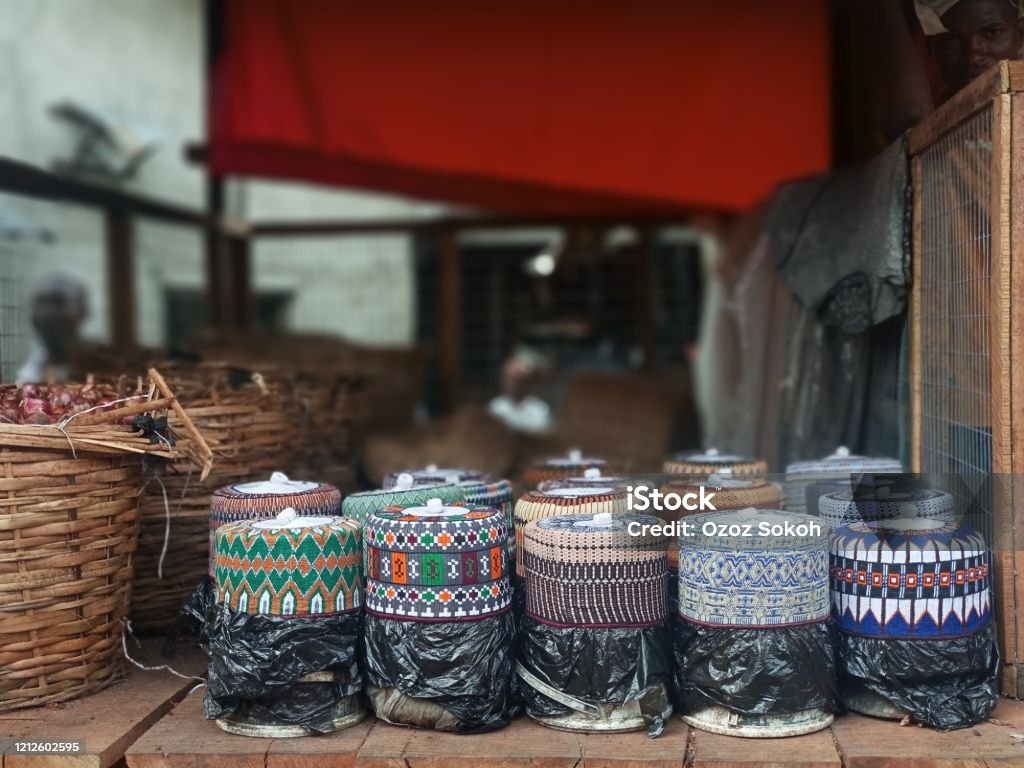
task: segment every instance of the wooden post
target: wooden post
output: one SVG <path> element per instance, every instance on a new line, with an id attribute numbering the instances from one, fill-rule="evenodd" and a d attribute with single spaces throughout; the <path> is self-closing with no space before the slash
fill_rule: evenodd
<path id="1" fill-rule="evenodd" d="M 136 297 L 133 223 L 128 213 L 120 209 L 107 209 L 105 216 L 106 260 L 108 307 L 110 323 L 111 343 L 116 348 L 121 350 L 135 345 Z"/>
<path id="2" fill-rule="evenodd" d="M 226 286 L 229 290 L 230 298 L 227 303 L 231 312 L 230 319 L 232 328 L 242 330 L 252 328 L 255 317 L 255 310 L 252 286 L 251 241 L 247 235 L 232 235 L 227 240 L 227 262 L 228 270 Z"/>
<path id="3" fill-rule="evenodd" d="M 654 371 L 656 354 L 654 312 L 654 264 L 656 240 L 654 231 L 649 228 L 641 228 L 634 269 L 634 340 L 641 350 L 642 355 L 641 370 L 646 373 Z"/>
<path id="4" fill-rule="evenodd" d="M 207 227 L 204 238 L 207 314 L 207 323 L 211 328 L 222 329 L 228 325 L 229 308 L 225 306 L 225 285 L 224 270 L 226 258 L 224 238 L 222 234 L 221 224 L 225 211 L 225 179 L 207 169 L 205 177 L 206 213 L 212 221 L 212 226 Z M 205 118 L 206 132 L 209 137 L 213 108 L 210 84 L 213 78 L 216 59 L 220 49 L 223 17 L 222 0 L 204 0 L 204 45 L 203 49 Z"/>
<path id="5" fill-rule="evenodd" d="M 453 410 L 459 399 L 461 383 L 462 340 L 461 254 L 459 249 L 457 233 L 454 229 L 444 229 L 439 233 L 437 245 L 438 259 L 438 312 L 437 335 L 437 357 L 442 411 L 447 412 Z"/>
<path id="6" fill-rule="evenodd" d="M 205 231 L 204 243 L 207 308 L 207 316 L 210 327 L 221 330 L 227 325 L 228 309 L 225 305 L 224 254 L 225 244 L 218 223 Z M 206 187 L 207 199 L 207 213 L 214 221 L 219 223 L 224 213 L 224 182 L 222 178 L 208 175 Z"/>

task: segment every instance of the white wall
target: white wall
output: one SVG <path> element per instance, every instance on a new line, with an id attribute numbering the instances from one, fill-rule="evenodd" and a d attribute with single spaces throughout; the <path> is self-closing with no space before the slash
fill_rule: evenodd
<path id="1" fill-rule="evenodd" d="M 199 208 L 203 199 L 203 173 L 183 160 L 184 145 L 202 139 L 202 0 L 3 0 L 0 28 L 0 153 L 47 168 L 73 150 L 69 131 L 47 113 L 53 102 L 70 98 L 86 106 L 126 114 L 158 129 L 164 139 L 159 151 L 126 188 Z M 295 291 L 290 323 L 295 331 L 336 332 L 366 342 L 407 343 L 413 340 L 415 311 L 411 242 L 403 237 L 265 241 L 255 247 L 255 288 Z M 28 216 L 57 236 L 53 245 L 25 247 L 24 293 L 41 277 L 58 269 L 79 276 L 91 289 L 93 312 L 83 332 L 88 338 L 108 339 L 108 312 L 103 257 L 103 221 L 94 211 L 0 195 L 0 207 Z M 165 343 L 164 292 L 168 287 L 201 289 L 203 278 L 201 237 L 184 228 L 141 221 L 137 227 L 136 291 L 139 342 L 154 345 Z M 433 214 L 439 206 L 415 205 L 401 199 L 276 184 L 246 182 L 231 185 L 232 213 L 254 218 L 395 217 Z"/>

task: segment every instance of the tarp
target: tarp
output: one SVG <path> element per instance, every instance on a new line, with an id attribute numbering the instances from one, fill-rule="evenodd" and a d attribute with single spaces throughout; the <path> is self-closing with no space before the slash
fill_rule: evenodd
<path id="1" fill-rule="evenodd" d="M 826 0 L 644 0 L 629 2 L 522 0 L 512 3 L 447 0 L 439 3 L 296 0 L 223 0 L 222 27 L 212 78 L 207 161 L 213 172 L 315 182 L 445 200 L 517 213 L 572 214 L 746 209 L 768 194 L 779 181 L 824 170 L 830 158 L 830 62 Z"/>

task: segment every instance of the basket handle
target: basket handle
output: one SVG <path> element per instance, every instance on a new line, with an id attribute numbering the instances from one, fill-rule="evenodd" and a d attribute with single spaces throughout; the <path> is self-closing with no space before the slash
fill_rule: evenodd
<path id="1" fill-rule="evenodd" d="M 154 368 L 149 368 L 148 373 L 151 380 L 160 391 L 182 423 L 185 430 L 194 442 L 201 460 L 201 480 L 205 480 L 212 468 L 213 454 L 207 443 L 177 399 L 171 391 L 161 374 Z"/>

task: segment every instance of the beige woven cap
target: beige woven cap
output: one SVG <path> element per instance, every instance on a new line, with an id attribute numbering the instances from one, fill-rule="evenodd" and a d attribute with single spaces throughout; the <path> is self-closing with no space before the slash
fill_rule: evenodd
<path id="1" fill-rule="evenodd" d="M 948 31 L 941 21 L 941 17 L 961 0 L 915 0 L 915 9 L 919 20 L 926 35 L 931 36 L 943 34 Z M 1004 0 L 1018 7 L 1018 15 L 1022 15 L 1021 11 L 1024 6 L 1013 0 Z"/>

